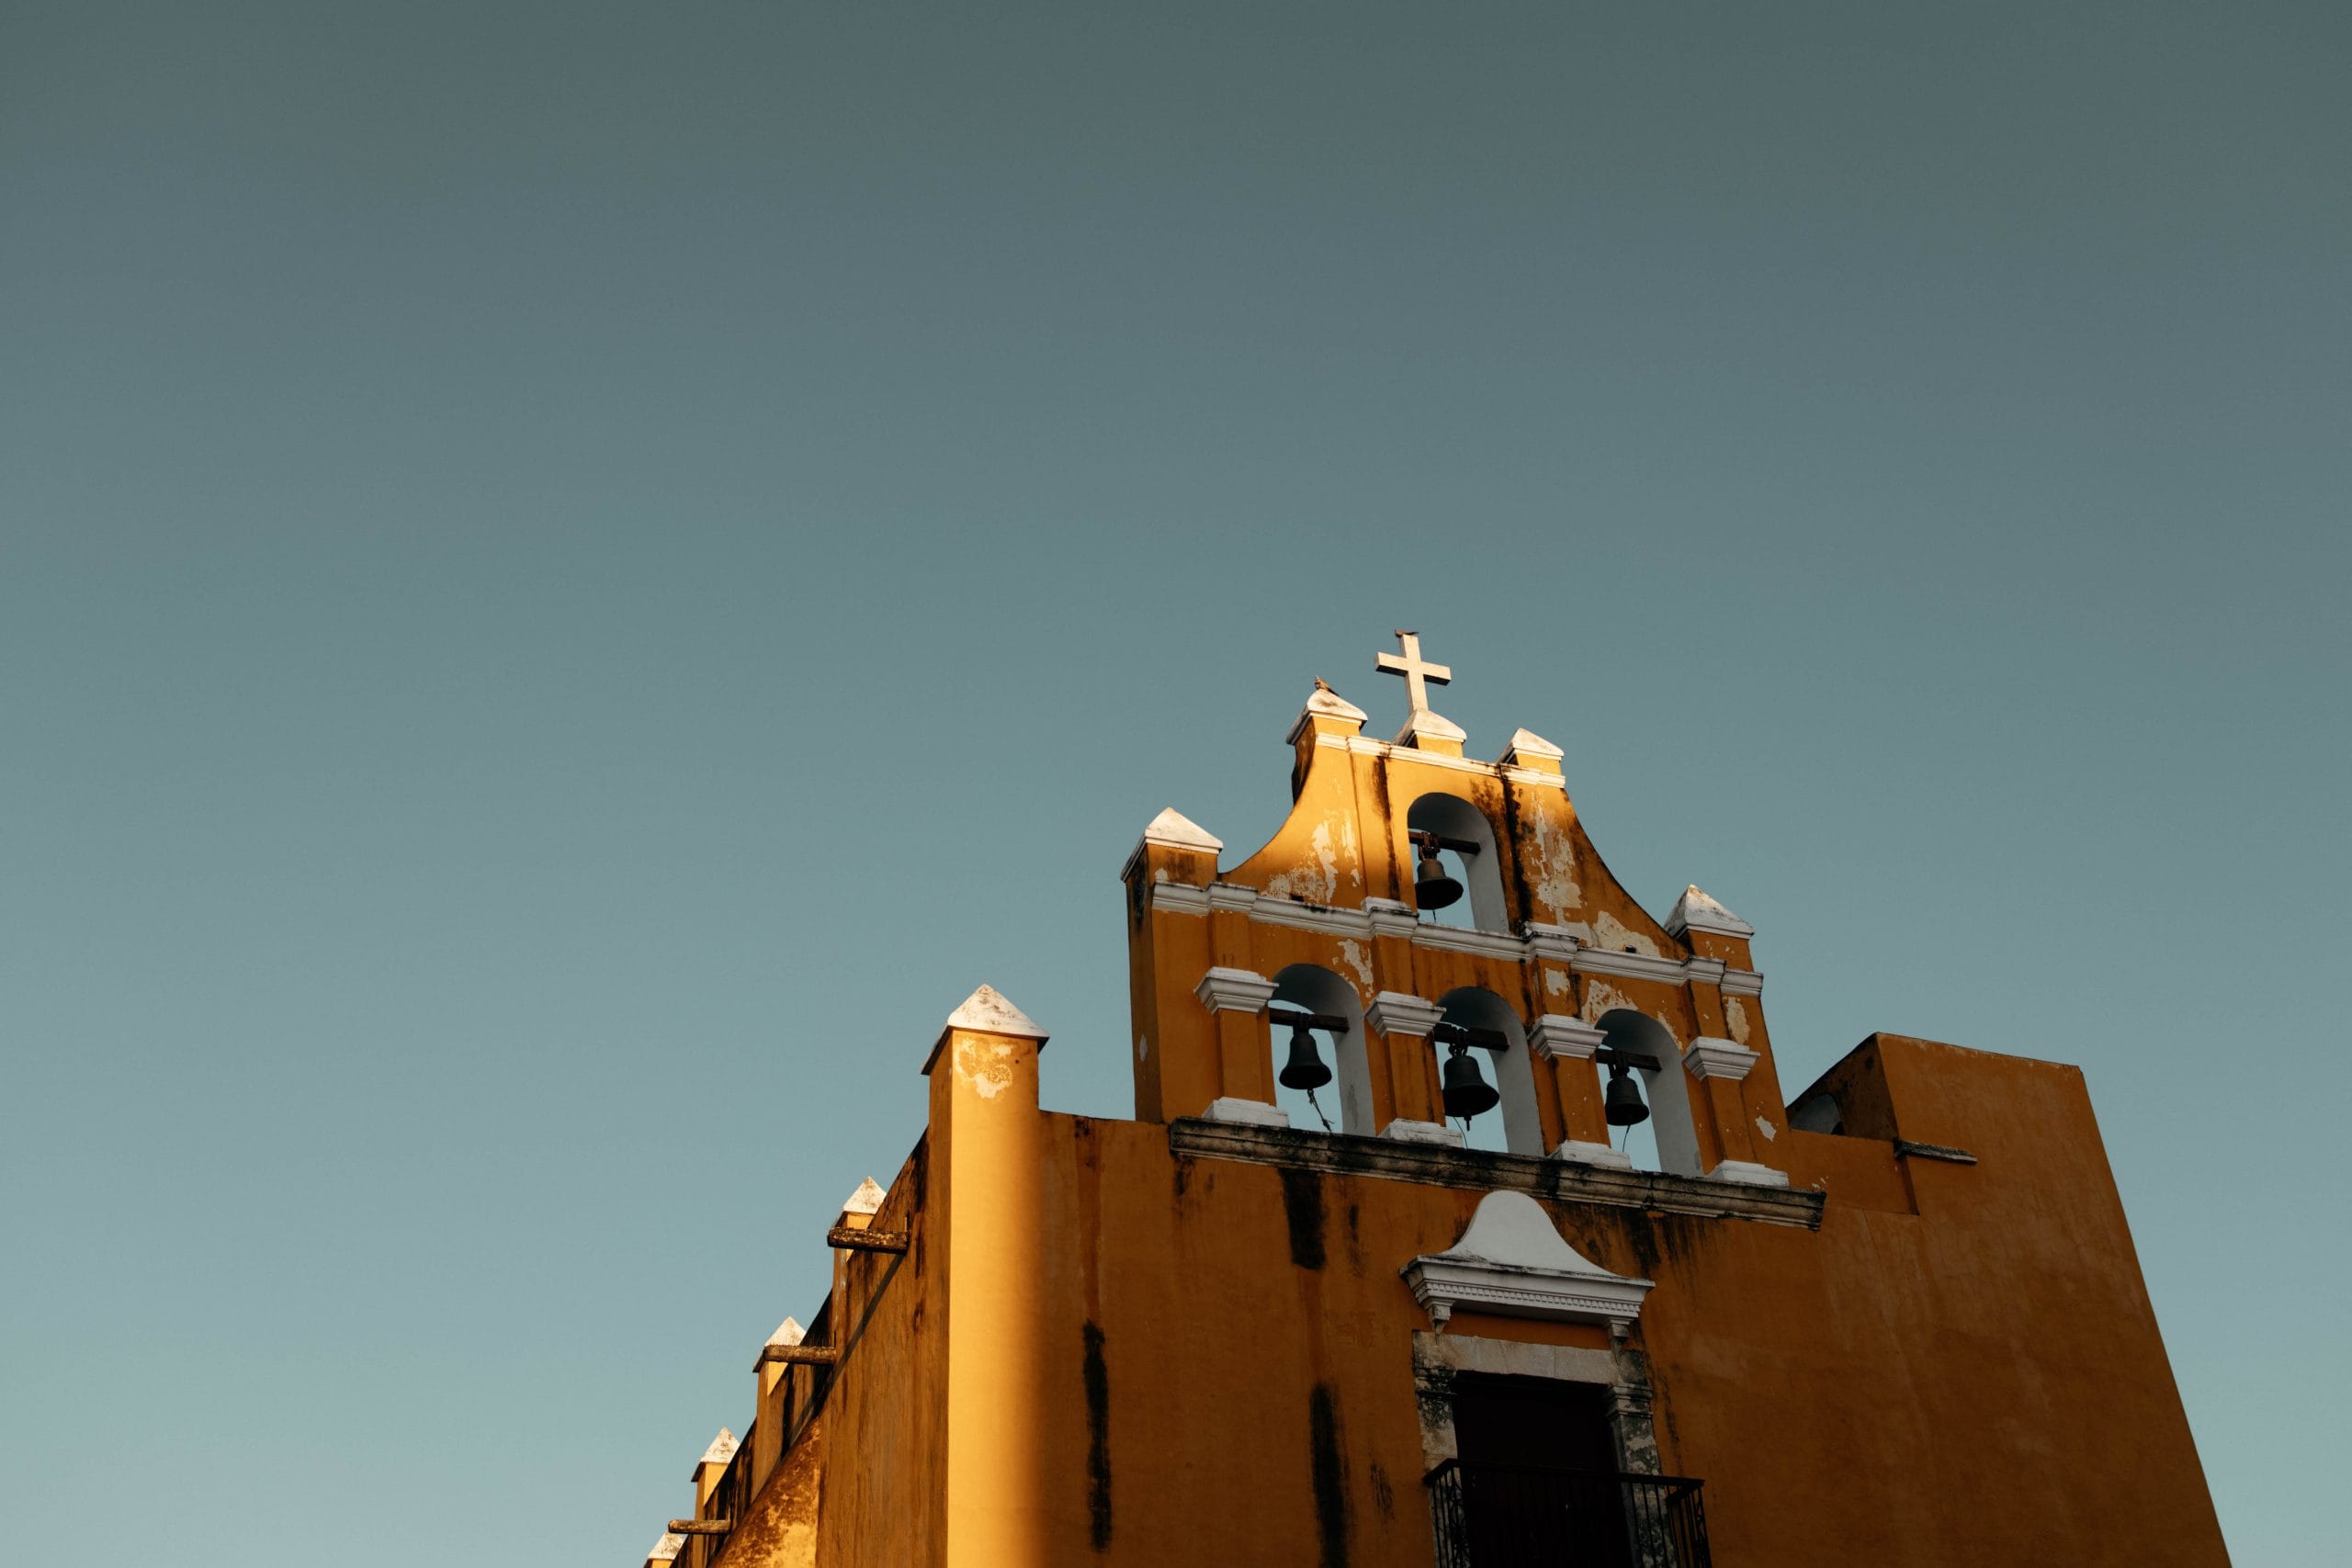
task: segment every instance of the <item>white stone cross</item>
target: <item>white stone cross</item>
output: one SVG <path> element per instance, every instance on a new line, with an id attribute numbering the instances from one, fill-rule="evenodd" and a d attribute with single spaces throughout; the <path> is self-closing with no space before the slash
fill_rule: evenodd
<path id="1" fill-rule="evenodd" d="M 1442 685 L 1450 683 L 1451 674 L 1450 667 L 1427 662 L 1421 658 L 1418 633 L 1399 629 L 1394 633 L 1399 638 L 1403 650 L 1402 657 L 1384 652 L 1376 655 L 1376 671 L 1400 674 L 1406 679 L 1410 710 L 1416 714 L 1430 712 L 1425 682 Z"/>

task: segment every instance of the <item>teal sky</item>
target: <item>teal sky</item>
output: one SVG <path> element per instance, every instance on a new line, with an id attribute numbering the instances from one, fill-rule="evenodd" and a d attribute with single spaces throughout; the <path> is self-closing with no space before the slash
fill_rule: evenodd
<path id="1" fill-rule="evenodd" d="M 891 1177 L 922 1124 L 922 1059 L 947 1010 L 986 979 L 1050 1028 L 1048 1104 L 1127 1113 L 1119 865 L 1146 820 L 1170 803 L 1246 853 L 1286 807 L 1284 729 L 1317 674 L 1394 728 L 1403 695 L 1370 661 L 1407 625 L 1456 673 L 1441 705 L 1489 758 L 1521 724 L 1554 739 L 1601 852 L 1657 914 L 1694 880 L 1754 923 L 1781 1074 L 1793 1089 L 1878 1027 L 2083 1065 L 2226 1531 L 2241 1563 L 2324 1564 L 2352 1558 L 2345 1491 L 2344 1024 L 2352 378 L 2352 13 L 2338 6 L 1195 6 L 0 4 L 0 1551 L 209 1566 L 636 1563 L 716 1427 L 748 1418 L 754 1347 L 823 1290 L 822 1226 L 862 1176 Z"/>

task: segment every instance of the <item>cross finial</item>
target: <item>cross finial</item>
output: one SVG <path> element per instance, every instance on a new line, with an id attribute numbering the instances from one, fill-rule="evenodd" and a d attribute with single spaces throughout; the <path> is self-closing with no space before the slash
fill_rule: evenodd
<path id="1" fill-rule="evenodd" d="M 1426 661 L 1421 657 L 1418 633 L 1400 629 L 1395 632 L 1403 649 L 1402 657 L 1384 652 L 1376 655 L 1375 671 L 1402 675 L 1406 680 L 1410 709 L 1414 715 L 1430 712 L 1425 683 L 1449 684 L 1451 677 L 1450 668 Z"/>

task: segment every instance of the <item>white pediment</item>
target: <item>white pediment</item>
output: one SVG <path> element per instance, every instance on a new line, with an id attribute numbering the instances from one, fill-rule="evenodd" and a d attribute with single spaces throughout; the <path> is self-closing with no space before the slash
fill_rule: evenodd
<path id="1" fill-rule="evenodd" d="M 1544 1320 L 1594 1322 L 1618 1327 L 1634 1321 L 1654 1281 L 1615 1275 L 1580 1255 L 1562 1237 L 1543 1207 L 1525 1193 L 1498 1190 L 1482 1200 L 1460 1239 L 1445 1252 L 1414 1258 L 1400 1273 L 1441 1331 L 1454 1310 L 1466 1310 Z"/>

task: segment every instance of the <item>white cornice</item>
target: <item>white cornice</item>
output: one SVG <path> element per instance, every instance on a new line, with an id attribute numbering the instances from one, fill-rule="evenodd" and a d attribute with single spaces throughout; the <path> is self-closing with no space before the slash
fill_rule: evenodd
<path id="1" fill-rule="evenodd" d="M 1551 1157 L 1593 1167 L 1631 1171 L 1634 1168 L 1629 1155 L 1608 1145 L 1569 1140 L 1562 1143 L 1552 1151 Z"/>
<path id="2" fill-rule="evenodd" d="M 1181 883 L 1164 882 L 1152 885 L 1149 902 L 1154 909 L 1186 915 L 1205 916 L 1211 908 L 1207 888 Z"/>
<path id="3" fill-rule="evenodd" d="M 1571 959 L 1570 965 L 1577 973 L 1681 983 L 1687 978 L 1683 960 L 1637 953 L 1611 951 L 1595 946 L 1579 947 Z"/>
<path id="4" fill-rule="evenodd" d="M 1636 1319 L 1654 1281 L 1615 1275 L 1581 1256 L 1561 1235 L 1540 1204 L 1524 1193 L 1504 1190 L 1482 1198 L 1460 1240 L 1445 1252 L 1414 1258 L 1400 1272 L 1418 1301 L 1442 1331 L 1453 1312 L 1464 1309 L 1553 1321 L 1600 1322 L 1621 1327 Z"/>
<path id="5" fill-rule="evenodd" d="M 1702 1037 L 1693 1041 L 1683 1052 L 1682 1060 L 1686 1069 L 1695 1079 L 1722 1078 L 1736 1082 L 1744 1080 L 1759 1058 L 1759 1054 L 1724 1039 Z"/>
<path id="6" fill-rule="evenodd" d="M 1555 1014 L 1546 1014 L 1537 1019 L 1528 1030 L 1529 1043 L 1535 1053 L 1547 1059 L 1591 1059 L 1605 1038 L 1602 1031 L 1576 1018 Z"/>
<path id="7" fill-rule="evenodd" d="M 1374 1030 L 1383 1033 L 1424 1037 L 1430 1033 L 1442 1018 L 1444 1010 L 1437 1004 L 1408 994 L 1383 990 L 1375 996 L 1365 1013 L 1366 1021 Z"/>
<path id="8" fill-rule="evenodd" d="M 1211 885 L 1207 890 L 1209 907 L 1213 909 L 1248 912 L 1262 897 L 1258 890 L 1238 885 L 1216 882 Z"/>
<path id="9" fill-rule="evenodd" d="M 1208 969 L 1195 987 L 1195 995 L 1212 1013 L 1229 1010 L 1255 1013 L 1263 1011 L 1276 987 L 1273 982 L 1247 970 L 1216 965 Z"/>
<path id="10" fill-rule="evenodd" d="M 1611 951 L 1585 943 L 1566 927 L 1523 922 L 1520 937 L 1421 921 L 1405 904 L 1369 897 L 1361 908 L 1327 906 L 1269 897 L 1237 885 L 1216 884 L 1207 889 L 1172 881 L 1152 884 L 1149 899 L 1152 909 L 1200 917 L 1215 908 L 1246 913 L 1250 921 L 1345 937 L 1405 936 L 1419 948 L 1511 960 L 1564 962 L 1577 973 L 1678 984 L 1717 984 L 1726 996 L 1761 996 L 1764 976 L 1760 972 L 1725 967 L 1719 959 L 1684 959 Z"/>
<path id="11" fill-rule="evenodd" d="M 1207 1119 L 1225 1122 L 1285 1128 L 1290 1124 L 1287 1112 L 1272 1104 L 1231 1097 L 1222 1097 L 1212 1101 L 1204 1113 Z"/>
<path id="12" fill-rule="evenodd" d="M 1360 755 L 1392 758 L 1399 755 L 1417 763 L 1505 779 L 1532 787 L 1543 787 L 1566 792 L 1562 775 L 1530 769 L 1446 756 L 1356 736 L 1323 735 L 1317 736 L 1317 747 L 1346 750 Z"/>
<path id="13" fill-rule="evenodd" d="M 1472 953 L 1510 961 L 1520 960 L 1524 954 L 1525 945 L 1520 939 L 1503 933 L 1430 924 L 1417 924 L 1411 938 L 1415 946 L 1434 950 Z"/>
<path id="14" fill-rule="evenodd" d="M 1787 1188 L 1790 1182 L 1786 1173 L 1752 1162 L 1725 1160 L 1706 1173 L 1706 1179 L 1752 1186 Z"/>

